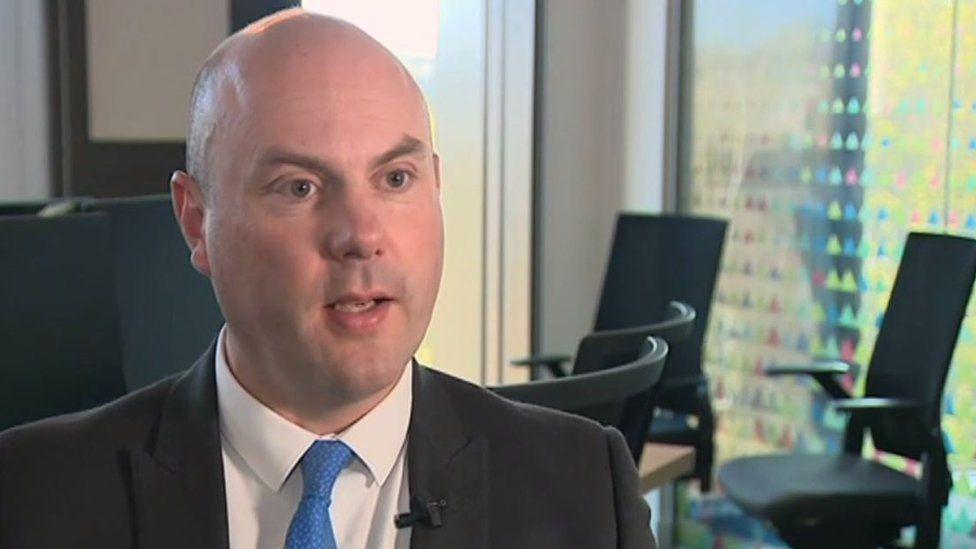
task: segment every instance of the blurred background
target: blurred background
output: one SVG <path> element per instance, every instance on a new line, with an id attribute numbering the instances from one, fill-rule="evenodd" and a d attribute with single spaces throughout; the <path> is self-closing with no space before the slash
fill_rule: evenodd
<path id="1" fill-rule="evenodd" d="M 429 364 L 480 384 L 524 381 L 529 374 L 509 361 L 533 353 L 570 353 L 593 326 L 618 212 L 673 213 L 721 218 L 729 223 L 705 337 L 704 361 L 717 421 L 716 463 L 755 453 L 837 451 L 845 419 L 830 410 L 822 393 L 807 380 L 772 380 L 760 374 L 767 365 L 836 357 L 858 365 L 868 363 L 907 233 L 914 230 L 976 236 L 976 0 L 309 0 L 302 6 L 353 21 L 391 49 L 414 75 L 429 98 L 446 183 L 443 200 L 447 231 L 446 270 L 435 316 L 418 358 Z M 36 212 L 69 199 L 71 209 L 96 211 L 167 192 L 170 173 L 183 167 L 190 87 L 201 61 L 227 35 L 266 14 L 298 3 L 267 0 L 0 0 L 0 202 L 6 213 Z M 976 326 L 966 317 L 945 392 L 943 429 L 954 486 L 943 519 L 943 546 L 976 546 Z M 686 482 L 675 493 L 674 545 L 693 547 L 778 546 L 777 537 L 714 491 L 706 494 Z M 166 314 L 195 316 L 196 351 L 162 356 L 158 372 L 125 372 L 130 388 L 189 365 L 220 325 L 219 316 L 196 315 L 190 308 Z M 162 342 L 122 313 L 123 356 L 159 351 Z M 155 298 L 134 292 L 115 295 L 120 310 L 150 307 Z M 919 463 L 873 451 L 869 444 L 864 454 L 916 474 Z M 124 246 L 119 218 L 112 218 L 108 246 Z M 153 209 L 157 217 L 158 227 L 172 223 L 168 209 Z M 843 382 L 856 393 L 864 378 L 857 372 Z M 39 266 L 37 272 L 60 278 L 68 273 Z M 4 319 L 8 330 L 24 320 Z"/>

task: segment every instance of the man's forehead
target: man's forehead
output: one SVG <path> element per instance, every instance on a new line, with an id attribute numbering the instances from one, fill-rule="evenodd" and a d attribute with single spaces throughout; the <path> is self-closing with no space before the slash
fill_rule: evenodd
<path id="1" fill-rule="evenodd" d="M 254 80 L 256 84 L 267 81 L 316 80 L 323 85 L 339 87 L 360 83 L 364 80 L 371 81 L 378 86 L 391 87 L 416 88 L 415 82 L 394 55 L 377 41 L 350 23 L 321 15 L 298 11 L 287 17 L 274 18 L 272 23 L 258 25 L 256 29 L 245 29 L 230 39 L 225 60 L 236 65 L 240 74 L 247 80 Z"/>
<path id="2" fill-rule="evenodd" d="M 429 124 L 427 107 L 419 88 L 399 62 L 379 46 L 357 44 L 352 47 L 336 46 L 328 41 L 295 43 L 295 48 L 269 56 L 270 49 L 255 50 L 231 61 L 223 92 L 238 97 L 225 103 L 228 107 L 240 109 L 246 117 L 259 117 L 266 112 L 305 111 L 327 117 L 337 123 L 361 118 L 389 118 L 403 123 L 418 121 L 422 126 Z"/>
<path id="3" fill-rule="evenodd" d="M 252 151 L 267 144 L 277 144 L 320 151 L 329 147 L 365 147 L 363 154 L 379 153 L 381 147 L 395 143 L 403 133 L 419 136 L 431 149 L 433 139 L 428 108 L 419 87 L 400 62 L 379 43 L 349 23 L 297 10 L 289 10 L 286 15 L 276 16 L 240 31 L 218 47 L 201 72 L 202 90 L 195 90 L 193 111 L 195 142 L 209 142 L 205 136 L 214 135 L 213 146 L 240 150 L 243 145 Z"/>
<path id="4" fill-rule="evenodd" d="M 352 88 L 326 90 L 305 88 L 284 90 L 279 92 L 265 90 L 259 93 L 250 93 L 227 118 L 236 120 L 228 125 L 250 139 L 270 138 L 298 143 L 307 141 L 337 145 L 348 142 L 381 143 L 386 144 L 397 140 L 404 134 L 414 135 L 429 144 L 431 139 L 429 123 L 425 109 L 419 102 L 404 94 L 384 93 L 377 91 L 358 93 Z"/>

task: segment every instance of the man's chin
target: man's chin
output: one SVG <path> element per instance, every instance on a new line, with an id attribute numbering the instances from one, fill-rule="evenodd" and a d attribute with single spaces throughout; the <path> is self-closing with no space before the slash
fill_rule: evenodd
<path id="1" fill-rule="evenodd" d="M 345 392 L 367 395 L 390 387 L 398 381 L 410 359 L 383 358 L 356 353 L 350 353 L 341 358 L 333 359 L 322 365 L 321 370 L 331 382 L 337 385 Z"/>

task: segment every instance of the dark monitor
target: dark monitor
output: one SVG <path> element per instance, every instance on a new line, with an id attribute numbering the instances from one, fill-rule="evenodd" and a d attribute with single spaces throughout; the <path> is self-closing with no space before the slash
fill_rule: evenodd
<path id="1" fill-rule="evenodd" d="M 40 201 L 23 201 L 19 202 L 0 202 L 0 216 L 17 216 L 34 215 L 43 209 L 47 202 Z"/>
<path id="2" fill-rule="evenodd" d="M 109 221 L 106 215 L 90 214 L 64 217 L 0 216 L 0 376 L 0 430 L 33 420 L 89 408 L 111 400 L 125 393 L 120 352 L 114 279 L 109 239 Z"/>
<path id="3" fill-rule="evenodd" d="M 97 200 L 86 205 L 86 209 L 107 213 L 110 225 L 112 255 L 116 272 L 124 370 L 129 390 L 135 390 L 176 372 L 189 368 L 213 340 L 223 320 L 209 280 L 190 265 L 189 252 L 175 218 L 169 194 L 143 197 Z"/>

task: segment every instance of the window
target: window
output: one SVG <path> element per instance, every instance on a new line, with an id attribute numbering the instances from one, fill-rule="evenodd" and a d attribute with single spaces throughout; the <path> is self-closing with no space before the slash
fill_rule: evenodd
<path id="1" fill-rule="evenodd" d="M 683 69 L 679 196 L 683 211 L 729 217 L 731 225 L 706 344 L 706 364 L 720 416 L 717 444 L 719 462 L 740 455 L 775 451 L 833 451 L 839 446 L 843 417 L 826 412 L 821 392 L 801 380 L 766 380 L 755 373 L 767 363 L 805 362 L 812 357 L 843 358 L 867 365 L 907 231 L 916 230 L 976 236 L 976 1 L 929 0 L 907 4 L 885 0 L 745 1 L 694 0 L 683 30 L 688 61 Z M 945 544 L 973 543 L 976 502 L 976 376 L 972 318 L 966 318 L 946 392 L 944 421 L 955 485 L 943 522 Z M 720 537 L 728 542 L 755 537 L 732 507 L 715 498 L 691 495 L 682 504 L 681 542 L 706 547 Z M 902 461 L 895 464 L 911 472 L 918 464 Z M 863 374 L 847 381 L 859 389 Z"/>

